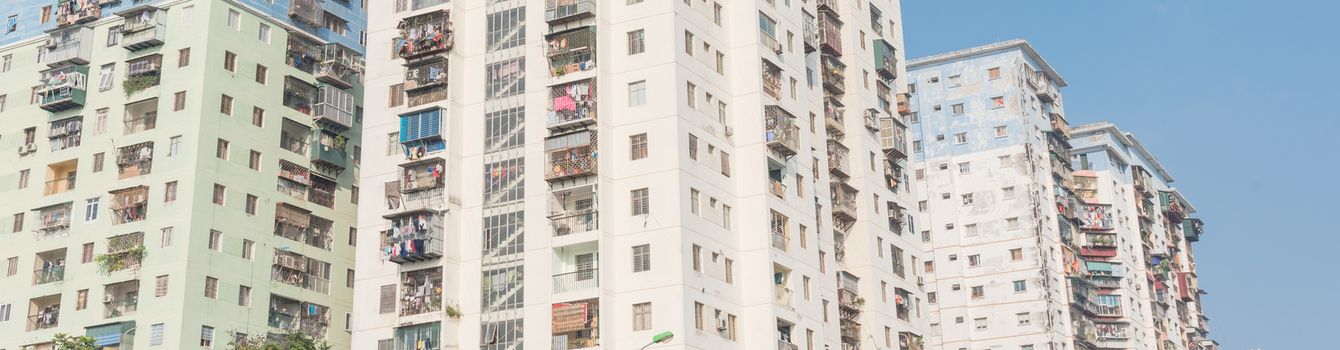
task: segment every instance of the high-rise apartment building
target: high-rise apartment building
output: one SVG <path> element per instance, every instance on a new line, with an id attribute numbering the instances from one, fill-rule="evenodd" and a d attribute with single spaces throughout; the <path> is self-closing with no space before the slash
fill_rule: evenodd
<path id="1" fill-rule="evenodd" d="M 913 203 L 906 176 L 905 101 L 898 1 L 608 1 L 580 0 L 455 2 L 426 0 L 386 2 L 370 10 L 368 89 L 369 114 L 363 134 L 372 136 L 362 178 L 364 203 L 380 204 L 360 213 L 358 269 L 353 349 L 515 349 L 640 348 L 662 331 L 675 334 L 664 348 L 717 349 L 921 349 L 929 323 L 919 280 L 922 251 L 906 211 Z"/>
<path id="2" fill-rule="evenodd" d="M 1067 84 L 1026 41 L 1014 40 L 912 60 L 909 64 L 908 90 L 912 93 L 910 125 L 914 163 L 913 190 L 918 195 L 917 218 L 923 249 L 933 253 L 924 259 L 931 324 L 930 347 L 945 349 L 975 349 L 997 347 L 1008 349 L 1069 349 L 1073 333 L 1066 281 L 1079 260 L 1070 238 L 1075 220 L 1057 209 L 1056 201 L 1067 201 L 1074 195 L 1069 186 L 1069 147 L 1064 134 L 1064 111 L 1059 90 Z"/>
<path id="3" fill-rule="evenodd" d="M 0 147 L 0 211 L 5 217 L 0 256 L 7 271 L 0 278 L 0 349 L 50 349 L 54 333 L 93 336 L 102 349 L 160 348 L 169 349 L 225 348 L 237 335 L 266 336 L 302 331 L 341 349 L 350 347 L 349 318 L 353 293 L 354 221 L 357 209 L 361 113 L 363 6 L 361 1 L 275 0 L 9 0 L 0 12 L 6 19 L 0 33 Z"/>
<path id="4" fill-rule="evenodd" d="M 1202 293 L 1196 275 L 1196 264 L 1192 246 L 1203 233 L 1203 221 L 1191 216 L 1196 210 L 1174 186 L 1171 173 L 1133 135 L 1105 122 L 1078 126 L 1070 130 L 1073 145 L 1074 187 L 1079 201 L 1066 209 L 1076 211 L 1081 223 L 1076 235 L 1088 275 L 1072 282 L 1074 296 L 1093 317 L 1076 326 L 1076 348 L 1182 349 L 1217 349 L 1217 344 L 1208 338 L 1207 320 L 1200 303 Z"/>

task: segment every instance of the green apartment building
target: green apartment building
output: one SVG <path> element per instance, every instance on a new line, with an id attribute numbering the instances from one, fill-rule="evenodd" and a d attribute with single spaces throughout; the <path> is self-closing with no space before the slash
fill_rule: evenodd
<path id="1" fill-rule="evenodd" d="M 348 323 L 351 304 L 361 116 L 362 60 L 365 4 L 357 0 L 10 0 L 0 12 L 0 150 L 0 298 L 0 349 L 50 349 L 54 334 L 92 335 L 100 349 L 227 349 L 236 335 L 262 336 L 301 332 L 326 340 L 337 349 L 349 349 Z"/>

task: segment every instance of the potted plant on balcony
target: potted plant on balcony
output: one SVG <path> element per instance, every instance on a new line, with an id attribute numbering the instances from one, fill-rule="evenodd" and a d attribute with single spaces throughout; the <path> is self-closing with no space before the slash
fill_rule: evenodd
<path id="1" fill-rule="evenodd" d="M 159 84 L 159 79 L 157 76 L 149 75 L 142 75 L 140 76 L 132 76 L 123 81 L 123 90 L 126 96 L 128 97 L 133 94 Z"/>
<path id="2" fill-rule="evenodd" d="M 104 274 L 125 269 L 129 266 L 128 262 L 132 260 L 137 261 L 142 261 L 147 254 L 147 252 L 143 245 L 139 245 L 122 252 L 102 254 L 96 256 L 94 259 L 99 268 L 100 272 Z"/>

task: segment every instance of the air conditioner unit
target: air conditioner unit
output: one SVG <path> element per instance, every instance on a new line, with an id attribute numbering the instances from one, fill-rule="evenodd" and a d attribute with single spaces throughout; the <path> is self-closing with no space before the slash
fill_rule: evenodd
<path id="1" fill-rule="evenodd" d="M 783 49 L 782 45 L 779 41 L 778 43 L 774 43 L 772 50 L 776 53 L 779 54 L 783 53 Z"/>
<path id="2" fill-rule="evenodd" d="M 923 285 L 925 284 L 924 280 L 924 276 L 917 276 L 917 284 L 919 285 Z"/>
<path id="3" fill-rule="evenodd" d="M 728 324 L 726 319 L 717 319 L 718 323 L 717 328 L 718 331 L 726 331 L 728 328 Z"/>
<path id="4" fill-rule="evenodd" d="M 726 126 L 725 129 L 725 135 L 728 136 L 733 136 L 734 131 L 732 126 Z"/>
<path id="5" fill-rule="evenodd" d="M 36 145 L 31 143 L 19 146 L 18 151 L 19 155 L 24 155 L 35 152 L 36 150 Z"/>

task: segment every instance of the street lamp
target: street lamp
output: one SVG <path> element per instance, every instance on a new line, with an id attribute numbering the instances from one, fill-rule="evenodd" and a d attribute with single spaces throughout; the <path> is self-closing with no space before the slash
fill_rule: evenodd
<path id="1" fill-rule="evenodd" d="M 645 349 L 650 346 L 655 344 L 668 342 L 672 339 L 674 335 L 669 331 L 665 331 L 667 332 L 662 332 L 657 334 L 652 337 L 651 342 L 644 346 L 640 349 Z"/>

